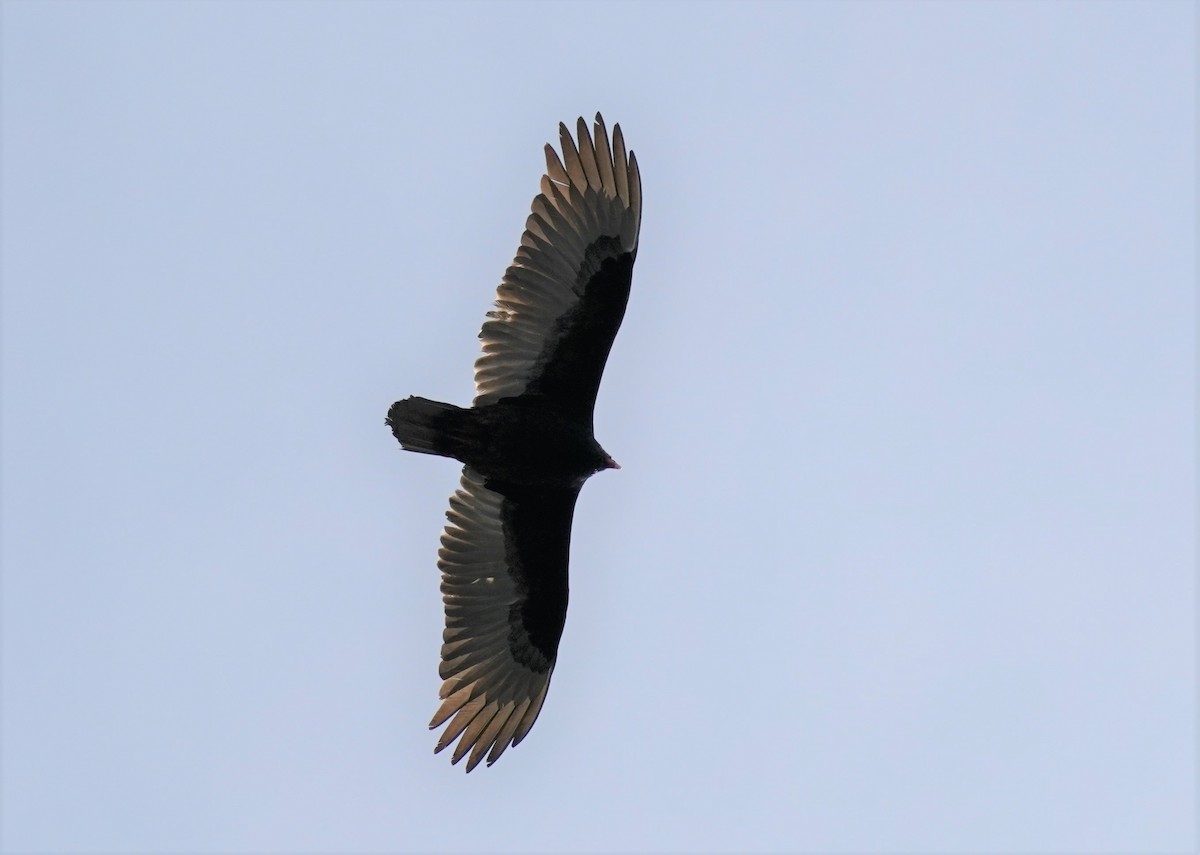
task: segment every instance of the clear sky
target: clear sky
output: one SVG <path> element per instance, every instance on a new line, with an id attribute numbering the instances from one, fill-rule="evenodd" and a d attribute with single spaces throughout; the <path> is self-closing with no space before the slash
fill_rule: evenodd
<path id="1" fill-rule="evenodd" d="M 1196 844 L 1196 5 L 1189 3 L 420 4 L 416 3 L 3 3 L 3 845 L 7 852 L 796 851 L 1190 851 Z M 431 750 L 442 615 L 435 554 L 456 464 L 401 452 L 382 421 L 389 403 L 412 393 L 468 404 L 479 327 L 516 245 L 559 121 L 599 111 L 622 126 L 643 170 L 645 210 L 632 299 L 599 396 L 596 436 L 624 467 L 589 481 L 577 508 L 568 620 L 549 701 L 526 742 L 468 776 Z"/>

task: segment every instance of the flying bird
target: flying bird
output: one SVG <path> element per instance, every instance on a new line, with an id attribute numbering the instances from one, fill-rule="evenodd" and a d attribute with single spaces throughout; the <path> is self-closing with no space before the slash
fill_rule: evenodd
<path id="1" fill-rule="evenodd" d="M 596 472 L 620 467 L 593 437 L 593 411 L 603 369 L 627 306 L 641 220 L 642 190 L 636 157 L 626 149 L 620 126 L 614 124 L 611 145 L 602 117 L 597 113 L 592 134 L 580 117 L 575 141 L 565 123 L 559 126 L 562 159 L 550 144 L 545 146 L 546 168 L 514 260 L 505 273 L 480 333 L 483 353 L 474 366 L 476 394 L 470 409 L 413 396 L 392 405 L 385 420 L 405 450 L 454 458 L 464 464 L 459 487 L 452 497 L 438 555 L 445 616 L 440 668 L 442 700 L 429 728 L 445 726 L 434 753 L 456 742 L 452 763 L 468 755 L 468 773 L 486 756 L 489 766 L 529 733 L 545 701 L 567 612 L 569 542 L 575 504 L 583 483 Z"/>

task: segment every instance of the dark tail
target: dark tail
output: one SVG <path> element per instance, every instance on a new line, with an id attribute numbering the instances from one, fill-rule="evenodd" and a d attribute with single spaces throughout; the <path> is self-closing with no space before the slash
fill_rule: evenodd
<path id="1" fill-rule="evenodd" d="M 470 424 L 469 411 L 453 405 L 413 396 L 393 404 L 389 410 L 386 422 L 405 450 L 423 453 L 454 457 L 467 439 L 466 434 Z"/>

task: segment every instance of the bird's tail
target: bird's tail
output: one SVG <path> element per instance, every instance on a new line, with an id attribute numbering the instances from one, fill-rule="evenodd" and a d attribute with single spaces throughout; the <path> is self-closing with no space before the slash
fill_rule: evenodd
<path id="1" fill-rule="evenodd" d="M 404 449 L 416 452 L 454 457 L 466 439 L 465 433 L 469 428 L 468 410 L 453 405 L 412 396 L 392 405 L 387 415 L 386 422 Z"/>

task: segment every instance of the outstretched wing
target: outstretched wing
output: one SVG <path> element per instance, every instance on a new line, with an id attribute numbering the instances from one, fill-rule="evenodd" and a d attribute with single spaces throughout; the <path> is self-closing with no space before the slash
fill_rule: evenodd
<path id="1" fill-rule="evenodd" d="M 460 487 L 452 497 L 439 555 L 446 620 L 440 670 L 443 702 L 430 723 L 431 730 L 450 721 L 437 744 L 435 754 L 458 739 L 452 760 L 456 763 L 469 753 L 468 773 L 486 756 L 490 766 L 510 744 L 517 745 L 529 731 L 541 710 L 549 684 L 567 611 L 569 538 L 579 486 L 565 489 L 536 489 L 488 483 L 468 466 L 463 471 Z"/>
<path id="2" fill-rule="evenodd" d="M 496 303 L 482 327 L 483 355 L 475 362 L 476 406 L 520 395 L 536 395 L 570 414 L 590 419 L 607 356 L 626 309 L 641 220 L 641 182 L 635 155 L 627 153 L 619 124 L 614 126 L 612 148 L 601 116 L 597 113 L 592 137 L 582 117 L 577 122 L 578 148 L 565 124 L 560 124 L 561 161 L 552 146 L 546 145 L 547 171 L 541 181 L 541 193 L 534 199 L 517 254 L 498 288 Z"/>

